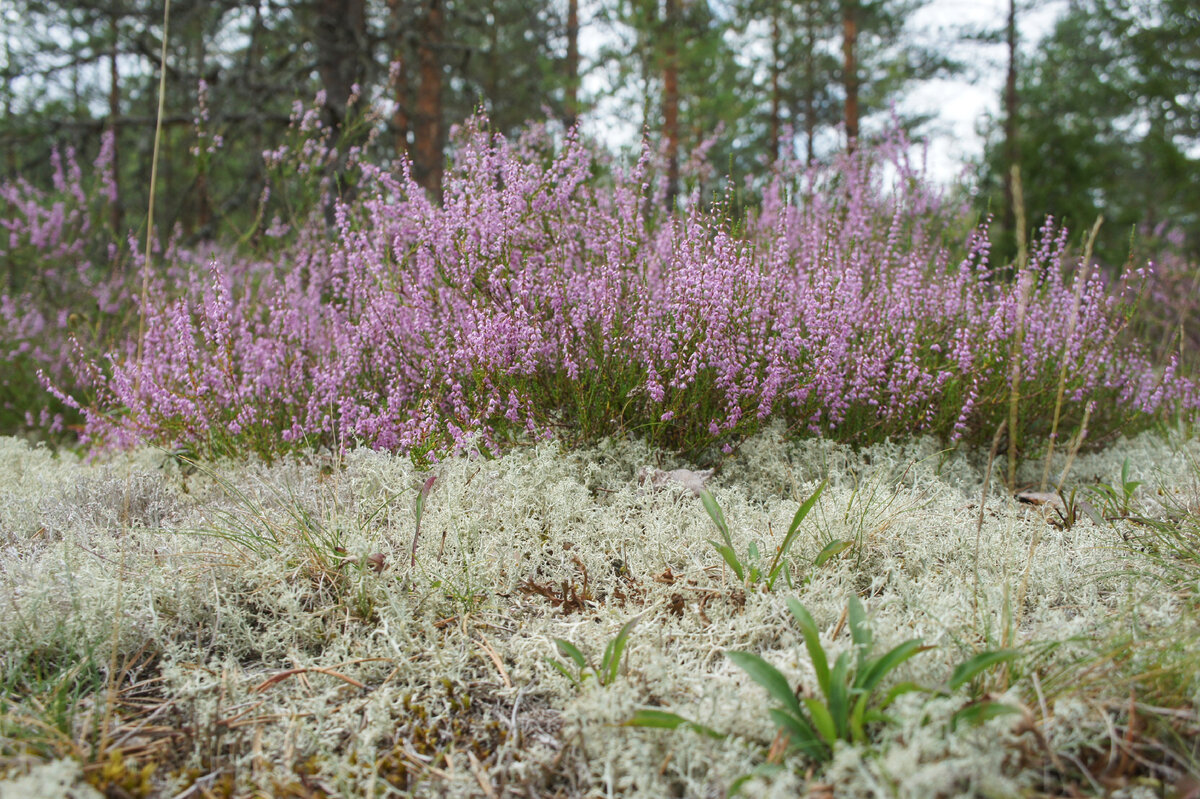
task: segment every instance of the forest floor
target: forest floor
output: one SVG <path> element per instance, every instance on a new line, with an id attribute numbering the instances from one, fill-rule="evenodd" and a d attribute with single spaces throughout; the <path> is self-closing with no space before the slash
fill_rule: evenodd
<path id="1" fill-rule="evenodd" d="M 151 448 L 86 462 L 0 438 L 0 646 L 5 695 L 0 711 L 0 798 L 55 796 L 725 796 L 740 776 L 742 796 L 882 797 L 1095 795 L 1196 797 L 1200 731 L 1200 527 L 1200 441 L 1146 434 L 1075 459 L 1062 506 L 1018 502 L 1008 495 L 999 462 L 985 491 L 987 452 L 946 451 L 928 437 L 856 450 L 820 440 L 786 442 L 778 429 L 757 436 L 725 460 L 706 484 L 724 514 L 738 560 L 747 564 L 752 543 L 766 571 L 802 503 L 827 482 L 799 530 L 771 590 L 737 578 L 711 543 L 722 536 L 689 483 L 704 476 L 637 443 L 617 440 L 566 453 L 554 443 L 520 447 L 497 459 L 461 456 L 420 472 L 405 458 L 364 450 L 264 463 L 197 463 Z M 879 685 L 914 682 L 857 741 L 837 742 L 823 763 L 788 749 L 769 710 L 779 704 L 726 652 L 751 651 L 776 667 L 803 698 L 822 699 L 813 657 L 786 600 L 796 599 L 811 613 L 830 661 L 855 647 L 845 611 L 852 596 L 862 601 L 877 656 L 912 638 L 926 644 Z M 953 670 L 983 651 L 1019 651 L 957 686 Z M 672 729 L 633 727 L 624 723 L 649 708 L 695 721 Z M 1037 488 L 1041 461 L 1025 463 L 1016 484 Z M 555 640 L 569 641 L 587 663 L 581 669 Z M 1004 705 L 1007 713 L 971 715 L 965 708 Z M 609 646 L 629 621 L 623 649 Z"/>

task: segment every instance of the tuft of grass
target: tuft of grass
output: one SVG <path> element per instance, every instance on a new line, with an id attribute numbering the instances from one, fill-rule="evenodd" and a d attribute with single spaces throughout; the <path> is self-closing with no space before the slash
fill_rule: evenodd
<path id="1" fill-rule="evenodd" d="M 706 511 L 721 534 L 723 543 L 709 541 L 710 545 L 718 552 L 743 586 L 754 587 L 761 583 L 767 592 L 773 590 L 777 578 L 782 573 L 789 588 L 792 588 L 792 579 L 786 558 L 800 530 L 800 526 L 818 500 L 827 483 L 823 481 L 814 492 L 800 506 L 796 512 L 785 536 L 765 570 L 761 568 L 761 557 L 757 542 L 750 542 L 745 560 L 739 559 L 733 546 L 732 535 L 719 504 L 707 489 L 701 489 L 700 496 Z M 852 542 L 842 541 L 832 541 L 820 552 L 813 564 L 819 567 L 849 547 Z"/>

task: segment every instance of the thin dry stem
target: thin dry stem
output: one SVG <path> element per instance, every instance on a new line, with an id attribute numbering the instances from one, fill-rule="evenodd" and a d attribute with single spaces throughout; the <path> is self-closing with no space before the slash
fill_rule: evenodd
<path id="1" fill-rule="evenodd" d="M 162 121 L 164 114 L 166 86 L 166 66 L 170 0 L 164 0 L 163 25 L 160 56 L 160 75 L 157 112 L 152 158 L 145 246 L 145 254 L 141 292 L 141 305 L 138 316 L 137 361 L 141 362 L 144 347 L 145 329 L 145 312 L 148 302 L 150 268 L 154 233 L 154 214 L 158 168 L 162 131 Z"/>
<path id="2" fill-rule="evenodd" d="M 1065 485 L 1066 479 L 1084 439 L 1086 435 L 1088 422 L 1090 418 L 1091 408 L 1090 403 L 1085 409 L 1079 432 L 1072 441 L 1064 468 L 1059 478 L 1058 485 Z"/>
<path id="3" fill-rule="evenodd" d="M 1077 326 L 1086 271 L 1080 271 L 1076 276 L 1073 299 L 1073 305 L 1061 358 L 1059 379 L 1057 387 L 1056 400 L 1048 446 L 1039 490 L 1044 493 L 1047 489 L 1050 469 L 1064 397 L 1069 342 Z M 1103 216 L 1099 215 L 1096 219 L 1087 239 L 1084 255 L 1081 264 L 1082 270 L 1088 270 L 1090 266 L 1096 237 L 1103 222 Z"/>

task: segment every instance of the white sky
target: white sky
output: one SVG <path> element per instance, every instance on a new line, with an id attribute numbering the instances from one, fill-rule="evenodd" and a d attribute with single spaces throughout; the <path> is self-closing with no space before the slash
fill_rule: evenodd
<path id="1" fill-rule="evenodd" d="M 1008 0 L 933 0 L 915 14 L 908 27 L 917 40 L 929 46 L 947 48 L 951 57 L 968 65 L 964 73 L 954 79 L 913 84 L 900 107 L 904 111 L 932 113 L 934 118 L 924 131 L 929 148 L 928 167 L 933 177 L 946 182 L 956 178 L 968 161 L 981 158 L 984 144 L 980 132 L 987 116 L 998 116 L 1007 65 L 1007 50 L 1003 44 L 987 45 L 962 40 L 964 31 L 1002 30 L 1007 18 Z M 628 146 L 640 139 L 640 118 L 626 119 L 614 104 L 600 105 L 583 121 L 586 130 L 613 148 Z M 1065 7 L 1065 0 L 1026 0 L 1018 8 L 1018 35 L 1022 51 L 1030 53 Z M 585 59 L 592 57 L 611 35 L 595 25 L 588 26 L 588 1 L 581 2 L 581 49 Z M 605 77 L 594 69 L 585 77 L 584 92 L 592 97 L 604 86 Z"/>

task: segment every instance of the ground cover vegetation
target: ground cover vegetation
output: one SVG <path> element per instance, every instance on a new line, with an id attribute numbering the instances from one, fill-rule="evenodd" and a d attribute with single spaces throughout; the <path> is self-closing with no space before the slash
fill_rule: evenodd
<path id="1" fill-rule="evenodd" d="M 165 225 L 130 228 L 146 158 L 131 158 L 136 104 L 153 93 L 143 73 L 118 81 L 133 52 L 171 48 L 103 5 L 20 4 L 41 20 L 65 11 L 110 24 L 68 46 L 76 72 L 72 125 L 5 84 L 0 222 L 0 433 L 0 515 L 0 796 L 1059 796 L 1200 796 L 1200 486 L 1194 241 L 1185 191 L 1190 20 L 1162 14 L 1149 23 L 1109 0 L 1071 7 L 1022 90 L 1060 104 L 1051 66 L 1073 61 L 1076 38 L 1119 49 L 1110 33 L 1131 33 L 1120 92 L 1138 100 L 1090 119 L 1106 130 L 1142 131 L 1130 170 L 1173 174 L 1160 207 L 1112 201 L 1113 187 L 1064 194 L 1065 227 L 1016 136 L 1051 144 L 1072 125 L 1045 131 L 1015 106 L 972 196 L 930 181 L 899 117 L 880 134 L 859 131 L 892 87 L 955 69 L 953 61 L 890 43 L 913 8 L 896 3 L 733 3 L 735 24 L 706 3 L 621 3 L 595 14 L 632 38 L 597 55 L 622 77 L 611 98 L 638 106 L 650 134 L 627 159 L 613 158 L 572 125 L 582 113 L 578 3 L 552 8 L 514 36 L 520 3 L 397 3 L 283 4 L 277 21 L 226 3 L 179 6 L 188 41 L 163 74 L 164 163 Z M 4 35 L 5 76 L 54 88 L 54 43 Z M 315 102 L 288 102 L 289 35 L 311 30 Z M 111 66 L 107 120 L 93 128 L 83 64 Z M 1139 234 L 1119 257 L 1110 227 L 1078 216 L 1111 209 Z M 546 96 L 556 120 L 525 126 L 530 103 Z M 39 122 L 90 137 L 29 140 Z M 236 88 L 218 81 L 243 54 L 253 63 Z M 1015 4 L 1009 17 L 1010 77 L 1016 86 Z M 513 91 L 501 93 L 496 64 L 511 59 Z M 457 24 L 464 58 L 449 59 L 446 33 Z M 545 56 L 564 22 L 565 62 Z M 847 146 L 821 149 L 836 118 Z M 381 113 L 381 86 L 395 94 L 394 114 Z"/>
<path id="2" fill-rule="evenodd" d="M 84 795 L 408 794 L 689 795 L 829 793 L 923 795 L 1189 794 L 1196 770 L 1197 624 L 1194 379 L 1175 353 L 1158 360 L 1136 312 L 1156 303 L 1151 267 L 1111 279 L 1049 222 L 1010 281 L 993 273 L 986 227 L 911 168 L 902 136 L 811 169 L 787 162 L 765 178 L 761 205 L 745 215 L 693 198 L 680 216 L 655 210 L 665 190 L 651 150 L 627 169 L 603 173 L 585 144 L 535 128 L 511 142 L 478 117 L 464 123 L 438 205 L 401 169 L 387 172 L 350 150 L 330 188 L 336 138 L 313 107 L 295 108 L 292 141 L 265 156 L 307 206 L 273 225 L 271 250 L 165 248 L 149 270 L 133 242 L 101 248 L 106 161 L 90 176 L 66 154 L 51 190 L 10 184 L 9 249 L 35 277 L 4 302 L 14 381 L 59 403 L 28 423 L 74 425 L 90 464 L 6 439 L 3 789 L 15 796 L 58 790 Z M 1022 507 L 1003 486 L 1036 486 L 1052 470 L 1060 490 Z M 1083 442 L 1105 442 L 1108 451 L 1081 455 Z"/>

